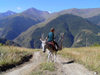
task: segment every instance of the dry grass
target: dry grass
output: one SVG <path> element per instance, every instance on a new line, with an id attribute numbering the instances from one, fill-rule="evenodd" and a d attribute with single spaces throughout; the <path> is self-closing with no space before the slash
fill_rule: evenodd
<path id="1" fill-rule="evenodd" d="M 55 65 L 54 63 L 50 62 L 44 62 L 40 64 L 39 64 L 37 68 L 36 69 L 32 71 L 33 72 L 29 74 L 31 75 L 48 75 L 47 73 L 51 73 L 55 71 L 56 70 Z M 52 74 L 49 74 L 50 75 Z"/>
<path id="2" fill-rule="evenodd" d="M 10 46 L 0 46 L 0 66 L 8 64 L 11 64 L 19 62 L 23 56 L 24 57 L 26 55 L 30 55 L 31 54 L 36 50 L 24 48 Z"/>
<path id="3" fill-rule="evenodd" d="M 54 63 L 49 62 L 47 63 L 41 63 L 40 65 L 40 69 L 45 70 L 54 71 L 55 69 Z"/>
<path id="4" fill-rule="evenodd" d="M 61 51 L 58 53 L 61 55 L 65 58 L 70 58 L 75 59 L 75 61 L 84 65 L 86 66 L 84 67 L 86 67 L 93 71 L 98 71 L 96 72 L 100 73 L 100 47 L 84 47 L 80 48 L 65 48 Z"/>

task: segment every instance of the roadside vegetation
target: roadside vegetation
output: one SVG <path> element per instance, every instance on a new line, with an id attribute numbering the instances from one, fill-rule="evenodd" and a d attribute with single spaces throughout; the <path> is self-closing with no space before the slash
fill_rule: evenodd
<path id="1" fill-rule="evenodd" d="M 48 63 L 42 63 L 40 64 L 40 68 L 41 70 L 45 70 L 54 71 L 55 69 L 54 63 L 50 62 L 46 62 Z"/>
<path id="2" fill-rule="evenodd" d="M 65 48 L 61 51 L 58 53 L 65 58 L 68 58 L 76 60 L 74 61 L 79 63 L 84 65 L 86 65 L 84 66 L 90 70 L 98 72 L 100 75 L 100 46 L 94 46 L 92 47 L 87 47 L 73 48 Z"/>
<path id="3" fill-rule="evenodd" d="M 40 64 L 40 66 L 39 64 L 37 68 L 35 68 L 35 71 L 34 69 L 30 75 L 49 75 L 46 73 L 49 73 L 51 75 L 50 73 L 54 72 L 56 69 L 55 64 L 51 62 L 44 62 Z"/>
<path id="4" fill-rule="evenodd" d="M 24 48 L 9 46 L 0 46 L 0 71 L 8 70 L 6 69 L 14 66 L 19 65 L 24 62 L 30 60 L 26 58 L 31 58 L 33 53 L 35 50 L 31 49 Z"/>
<path id="5" fill-rule="evenodd" d="M 100 47 L 100 44 L 96 43 L 95 44 L 90 47 Z"/>

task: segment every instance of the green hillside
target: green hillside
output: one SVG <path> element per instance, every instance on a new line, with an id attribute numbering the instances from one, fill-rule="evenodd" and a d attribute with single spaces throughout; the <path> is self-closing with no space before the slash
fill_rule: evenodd
<path id="1" fill-rule="evenodd" d="M 92 31 L 95 35 L 98 34 L 99 31 L 100 33 L 100 27 L 96 26 L 88 21 L 80 17 L 74 15 L 70 15 L 67 14 L 63 15 L 62 15 L 58 17 L 57 18 L 52 20 L 49 22 L 40 24 L 40 25 L 44 24 L 46 24 L 41 27 L 37 26 L 39 27 L 32 27 L 18 37 L 15 41 L 21 45 L 25 47 L 39 48 L 41 45 L 39 44 L 41 44 L 40 40 L 39 40 L 42 34 L 44 33 L 45 38 L 47 36 L 49 31 L 51 27 L 53 27 L 57 30 L 55 32 L 56 40 L 59 42 L 60 33 L 64 33 L 64 39 L 63 46 L 66 47 L 71 47 L 75 41 L 74 42 L 74 38 L 83 30 L 86 29 Z M 93 36 L 92 34 L 93 37 L 90 38 L 94 38 L 94 34 Z M 99 39 L 95 39 L 95 41 L 97 40 Z M 95 43 L 94 41 L 92 44 Z M 32 33 L 27 33 L 30 32 Z M 99 42 L 98 40 L 97 42 Z M 83 44 L 82 46 L 84 46 Z"/>
<path id="2" fill-rule="evenodd" d="M 33 25 L 39 22 L 40 21 L 36 21 L 28 17 L 20 16 L 16 16 L 6 19 L 2 20 L 2 22 L 0 22 L 1 27 L 3 28 L 2 35 L 1 34 L 2 37 L 7 39 L 12 40 L 17 37 L 20 33 L 26 30 Z"/>
<path id="3" fill-rule="evenodd" d="M 100 27 L 100 14 L 89 18 L 88 19 L 88 20 L 95 24 L 99 25 Z"/>
<path id="4" fill-rule="evenodd" d="M 88 46 L 96 44 L 100 44 L 100 36 L 96 34 L 89 30 L 83 29 L 85 30 L 80 31 L 75 37 L 74 40 L 73 47 L 77 47 Z"/>

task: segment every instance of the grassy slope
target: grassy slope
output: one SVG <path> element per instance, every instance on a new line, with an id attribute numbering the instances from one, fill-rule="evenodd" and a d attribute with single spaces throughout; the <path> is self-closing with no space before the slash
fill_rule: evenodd
<path id="1" fill-rule="evenodd" d="M 61 55 L 65 58 L 70 58 L 75 59 L 75 61 L 84 65 L 86 65 L 84 66 L 90 69 L 90 70 L 97 71 L 99 74 L 100 72 L 100 46 L 98 47 L 87 47 L 73 48 L 65 48 L 61 51 L 58 53 Z"/>
<path id="2" fill-rule="evenodd" d="M 24 56 L 31 55 L 34 51 L 35 50 L 23 48 L 10 46 L 0 46 L 0 66 L 11 64 L 18 63 L 20 60 L 21 62 L 21 60 Z"/>

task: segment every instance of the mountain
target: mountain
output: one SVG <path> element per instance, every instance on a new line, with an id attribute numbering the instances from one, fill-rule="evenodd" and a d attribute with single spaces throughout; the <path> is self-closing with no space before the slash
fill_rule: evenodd
<path id="1" fill-rule="evenodd" d="M 1 37 L 11 40 L 12 40 L 18 36 L 18 35 L 26 30 L 33 25 L 40 22 L 38 20 L 36 21 L 28 17 L 20 16 L 16 16 L 14 17 L 10 17 L 12 18 L 2 20 L 2 23 L 1 21 L 0 25 L 4 25 L 3 28 Z"/>
<path id="2" fill-rule="evenodd" d="M 71 9 L 63 10 L 59 12 L 52 13 L 49 15 L 49 19 L 53 19 L 61 15 L 68 14 L 70 14 L 82 17 L 83 18 L 87 19 L 92 23 L 96 25 L 100 25 L 100 19 L 99 21 L 100 17 L 100 8 L 93 8 L 81 9 L 73 8 Z"/>
<path id="3" fill-rule="evenodd" d="M 100 26 L 100 14 L 89 18 L 88 19 L 89 21 Z"/>
<path id="4" fill-rule="evenodd" d="M 73 47 L 77 47 L 90 46 L 96 44 L 100 44 L 100 36 L 99 35 L 92 32 L 91 30 L 84 29 L 82 30 L 75 36 L 73 45 L 71 46 Z"/>
<path id="5" fill-rule="evenodd" d="M 71 8 L 73 9 L 62 10 L 62 11 L 49 14 L 49 18 L 47 19 L 51 20 L 54 19 L 59 16 L 62 15 L 66 14 L 70 14 L 82 17 L 83 18 L 87 19 L 92 23 L 96 25 L 100 25 L 99 16 L 100 18 L 100 8 L 93 8 L 83 9 Z"/>
<path id="6" fill-rule="evenodd" d="M 0 27 L 1 29 L 0 34 L 2 38 L 5 38 L 11 40 L 15 39 L 17 36 L 20 36 L 18 35 L 25 31 L 30 27 L 36 24 L 44 21 L 45 20 L 45 16 L 49 14 L 48 12 L 44 11 L 40 11 L 36 9 L 32 8 L 29 9 L 21 13 L 13 15 L 14 16 L 9 16 L 5 18 L 1 19 L 0 20 Z"/>
<path id="7" fill-rule="evenodd" d="M 40 39 L 41 35 L 44 33 L 45 38 L 47 36 L 49 31 L 51 27 L 54 27 L 56 30 L 55 34 L 56 38 L 56 40 L 59 40 L 60 34 L 63 33 L 64 33 L 64 39 L 63 46 L 65 47 L 69 47 L 73 46 L 73 45 L 75 41 L 75 37 L 78 36 L 79 33 L 83 30 L 88 30 L 92 32 L 93 34 L 97 35 L 100 31 L 100 27 L 97 26 L 93 24 L 87 20 L 82 18 L 81 17 L 69 14 L 64 14 L 66 15 L 61 15 L 49 21 L 48 20 L 44 22 L 37 25 L 33 26 L 23 33 L 17 37 L 14 41 L 18 43 L 22 46 L 32 48 L 39 48 L 41 47 L 41 43 L 39 39 Z M 91 44 L 95 43 L 96 40 L 97 44 L 98 43 L 100 43 L 100 41 L 97 41 L 99 39 L 94 39 L 95 41 L 93 43 Z M 94 35 L 92 35 L 91 38 L 94 38 Z M 80 43 L 79 47 L 81 45 Z M 98 37 L 100 38 L 99 35 Z M 83 44 L 82 46 L 84 46 Z"/>
<path id="8" fill-rule="evenodd" d="M 15 15 L 8 16 L 4 18 L 0 19 L 0 36 L 4 38 L 6 38 L 10 40 L 14 40 L 15 38 L 15 42 L 16 41 L 22 45 L 26 47 L 38 48 L 40 47 L 40 43 L 38 40 L 37 42 L 39 42 L 39 44 L 35 46 L 33 43 L 34 40 L 33 35 L 34 33 L 38 38 L 41 37 L 37 35 L 38 34 L 33 32 L 36 32 L 39 28 L 42 30 L 38 32 L 40 33 L 40 34 L 45 31 L 41 29 L 41 28 L 46 27 L 46 29 L 51 28 L 47 25 L 53 21 L 53 24 L 57 25 L 58 24 L 61 28 L 63 33 L 63 30 L 65 30 L 64 33 L 65 31 L 65 36 L 70 38 L 67 39 L 67 41 L 71 43 L 69 44 L 64 45 L 67 47 L 71 47 L 74 42 L 74 38 L 79 35 L 75 34 L 80 32 L 78 31 L 82 32 L 80 31 L 85 28 L 93 32 L 95 34 L 97 34 L 99 31 L 99 27 L 94 25 L 98 24 L 97 23 L 97 22 L 89 20 L 91 18 L 93 17 L 94 19 L 95 16 L 100 14 L 100 8 L 83 9 L 76 9 L 76 8 L 65 10 L 58 12 L 49 14 L 47 11 L 42 11 L 34 8 L 30 8 L 26 10 L 21 13 L 13 14 Z M 59 17 L 63 15 L 73 15 L 69 17 L 70 16 L 64 17 L 66 18 L 68 17 L 69 19 L 68 20 L 62 19 L 63 20 L 65 21 L 63 21 L 62 22 L 60 18 L 60 23 L 58 20 L 58 16 Z M 75 25 L 77 26 L 74 26 L 74 22 L 75 20 Z M 35 40 L 34 44 L 35 44 L 36 43 L 36 39 Z M 84 18 L 88 19 L 88 20 L 83 19 Z M 49 30 L 47 32 L 45 36 L 46 36 Z M 100 21 L 97 18 L 98 22 Z M 58 26 L 58 30 L 59 32 L 59 27 Z M 65 25 L 63 24 L 61 23 L 65 23 Z M 28 41 L 28 43 L 25 42 Z M 77 27 L 78 29 L 75 28 Z M 82 20 L 81 19 L 82 16 Z M 74 21 L 73 19 L 74 17 Z M 57 22 L 56 20 L 57 18 Z M 77 18 L 77 22 L 76 20 Z M 57 33 L 59 34 L 61 33 Z M 21 40 L 21 44 L 20 42 Z M 63 26 L 60 26 L 61 25 Z M 88 28 L 89 26 L 89 29 Z M 70 36 L 72 37 L 69 37 Z M 57 39 L 58 41 L 58 38 Z"/>
<path id="9" fill-rule="evenodd" d="M 93 8 L 83 9 L 71 8 L 73 9 L 61 10 L 63 11 L 53 13 L 51 16 L 60 15 L 67 14 L 71 14 L 76 15 L 81 17 L 86 18 L 92 17 L 97 15 L 100 14 L 100 8 Z"/>
<path id="10" fill-rule="evenodd" d="M 9 10 L 7 12 L 1 13 L 0 14 L 0 19 L 3 18 L 13 15 L 15 15 L 17 13 Z"/>
<path id="11" fill-rule="evenodd" d="M 42 11 L 34 8 L 30 8 L 21 13 L 21 15 L 31 17 L 29 18 L 36 19 L 45 20 L 47 17 L 48 19 L 49 13 L 48 11 Z"/>

